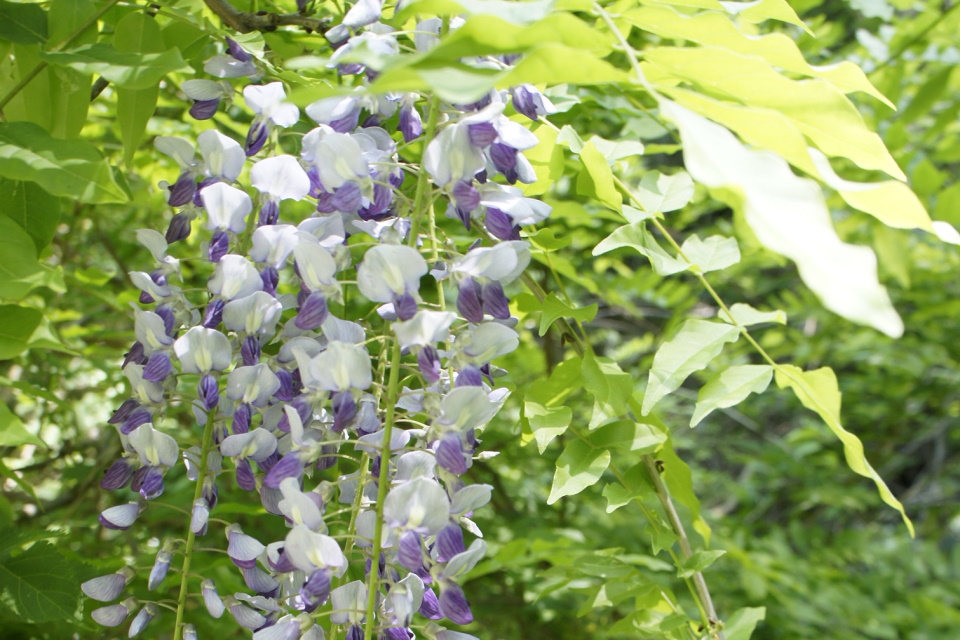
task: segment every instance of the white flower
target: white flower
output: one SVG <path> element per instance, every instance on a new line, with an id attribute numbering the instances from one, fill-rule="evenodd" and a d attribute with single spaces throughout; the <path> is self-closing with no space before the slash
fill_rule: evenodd
<path id="1" fill-rule="evenodd" d="M 249 85 L 244 88 L 243 95 L 249 107 L 257 114 L 279 126 L 287 128 L 295 124 L 299 118 L 299 110 L 294 104 L 285 101 L 287 95 L 281 82 L 274 82 L 264 85 Z"/>
<path id="2" fill-rule="evenodd" d="M 258 161 L 252 168 L 250 174 L 251 184 L 261 192 L 279 200 L 289 199 L 301 200 L 310 192 L 310 180 L 306 173 L 295 158 L 289 155 L 279 155 Z"/>
<path id="3" fill-rule="evenodd" d="M 215 272 L 208 284 L 208 288 L 212 293 L 220 295 L 227 300 L 245 297 L 263 289 L 263 283 L 259 273 L 250 261 L 239 255 L 228 254 L 224 256 L 217 265 Z"/>
<path id="4" fill-rule="evenodd" d="M 228 182 L 235 181 L 241 172 L 246 158 L 244 150 L 237 142 L 214 129 L 210 129 L 200 134 L 197 139 L 201 155 L 205 161 L 206 174 L 210 177 L 218 177 Z"/>
<path id="5" fill-rule="evenodd" d="M 408 293 L 412 294 L 418 291 L 420 278 L 427 273 L 428 268 L 426 262 L 415 249 L 404 245 L 378 245 L 368 250 L 357 270 L 358 286 L 362 295 L 373 302 L 391 302 L 398 296 Z"/>
<path id="6" fill-rule="evenodd" d="M 211 230 L 217 230 L 230 231 L 237 234 L 242 233 L 246 226 L 245 218 L 252 210 L 252 201 L 248 194 L 241 190 L 223 183 L 216 183 L 206 187 L 201 191 L 200 196 L 208 215 L 207 228 Z"/>
<path id="7" fill-rule="evenodd" d="M 213 370 L 221 371 L 229 367 L 231 362 L 231 350 L 229 341 L 225 335 L 214 329 L 194 326 L 174 342 L 174 351 L 179 359 L 184 373 L 207 373 Z"/>

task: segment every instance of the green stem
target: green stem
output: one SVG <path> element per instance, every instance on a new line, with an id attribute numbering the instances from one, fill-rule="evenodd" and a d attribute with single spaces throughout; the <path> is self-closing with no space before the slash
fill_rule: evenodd
<path id="1" fill-rule="evenodd" d="M 174 640 L 182 640 L 183 618 L 188 590 L 188 578 L 195 539 L 195 535 L 188 521 L 188 532 L 185 546 L 183 552 L 184 557 L 181 569 L 181 579 L 179 596 L 177 601 L 176 618 L 174 633 Z M 208 455 L 213 442 L 214 418 L 214 410 L 208 413 L 202 441 L 200 460 L 200 466 L 194 492 L 193 503 L 202 496 L 203 484 L 207 473 L 208 463 Z"/>
<path id="2" fill-rule="evenodd" d="M 54 52 L 59 51 L 70 44 L 92 25 L 93 25 L 120 0 L 110 0 L 89 18 L 82 23 L 71 35 L 61 42 L 47 51 Z M 35 67 L 16 85 L 0 100 L 0 111 L 23 89 L 40 73 L 45 69 L 48 63 L 43 60 Z"/>
<path id="3" fill-rule="evenodd" d="M 368 577 L 368 597 L 364 630 L 364 637 L 372 639 L 375 625 L 376 596 L 379 589 L 379 557 L 382 550 L 383 510 L 389 483 L 390 449 L 392 430 L 396 420 L 396 406 L 399 395 L 399 383 L 401 352 L 401 347 L 398 341 L 393 342 L 387 391 L 387 404 L 380 457 L 380 464 L 373 543 L 371 553 L 371 565 Z M 429 178 L 426 171 L 420 170 L 412 210 L 413 219 L 408 240 L 409 246 L 415 247 L 419 233 L 420 223 L 428 204 L 432 209 L 432 203 L 425 202 L 429 182 Z M 435 96 L 430 99 L 427 125 L 423 140 L 423 150 L 433 140 L 439 120 L 440 100 Z M 362 487 L 358 486 L 358 491 L 362 491 Z"/>

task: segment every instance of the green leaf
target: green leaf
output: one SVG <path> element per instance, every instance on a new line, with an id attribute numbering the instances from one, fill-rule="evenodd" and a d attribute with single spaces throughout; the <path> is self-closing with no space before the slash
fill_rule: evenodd
<path id="1" fill-rule="evenodd" d="M 594 448 L 582 440 L 574 440 L 568 444 L 558 459 L 556 471 L 547 504 L 553 504 L 562 497 L 577 494 L 586 488 L 595 484 L 609 465 L 611 457 L 609 450 Z"/>
<path id="2" fill-rule="evenodd" d="M 760 36 L 748 35 L 734 24 L 728 17 L 716 12 L 705 12 L 692 15 L 682 14 L 668 7 L 645 6 L 622 13 L 623 19 L 641 29 L 669 39 L 681 39 L 707 46 L 718 46 L 741 54 L 760 57 L 775 67 L 788 72 L 826 79 L 846 93 L 860 91 L 868 94 L 894 108 L 893 104 L 871 84 L 863 70 L 858 66 L 848 61 L 816 67 L 809 65 L 793 38 L 781 33 L 773 33 Z"/>
<path id="3" fill-rule="evenodd" d="M 764 323 L 772 323 L 786 324 L 787 317 L 785 313 L 781 310 L 766 312 L 760 311 L 745 303 L 735 303 L 730 308 L 732 318 L 722 309 L 717 316 L 722 320 L 731 324 L 738 324 L 741 326 L 749 326 Z"/>
<path id="4" fill-rule="evenodd" d="M 720 270 L 740 262 L 740 253 L 738 245 L 734 238 L 727 238 L 720 236 L 712 236 L 703 241 L 697 235 L 692 235 L 681 245 L 681 251 L 685 258 L 697 266 L 704 273 L 711 271 Z"/>
<path id="5" fill-rule="evenodd" d="M 577 182 L 577 190 L 580 194 L 594 198 L 603 205 L 615 211 L 619 211 L 623 200 L 615 185 L 611 169 L 605 157 L 591 140 L 585 144 L 580 152 L 580 158 L 585 170 L 581 172 Z"/>
<path id="6" fill-rule="evenodd" d="M 691 82 L 716 97 L 735 101 L 746 105 L 777 110 L 789 119 L 827 155 L 847 158 L 862 168 L 881 170 L 900 180 L 907 179 L 878 135 L 867 128 L 859 111 L 841 91 L 824 80 L 795 81 L 780 74 L 762 59 L 738 54 L 718 47 L 688 48 L 657 47 L 646 50 L 644 54 L 645 64 L 651 66 L 651 82 L 662 83 L 664 70 L 670 76 Z"/>
<path id="7" fill-rule="evenodd" d="M 687 319 L 673 338 L 659 348 L 654 358 L 642 407 L 642 412 L 645 416 L 652 410 L 659 400 L 669 393 L 677 389 L 690 374 L 703 368 L 721 352 L 725 343 L 735 341 L 739 335 L 737 327 L 699 319 Z"/>
<path id="8" fill-rule="evenodd" d="M 715 409 L 731 407 L 741 402 L 751 393 L 761 393 L 768 387 L 773 375 L 773 368 L 769 365 L 737 365 L 729 368 L 710 381 L 700 390 L 696 407 L 689 426 L 694 427 Z"/>
<path id="9" fill-rule="evenodd" d="M 122 203 L 130 199 L 115 181 L 110 167 L 98 150 L 89 143 L 78 140 L 62 140 L 51 137 L 40 127 L 26 122 L 0 123 L 0 172 L 8 179 L 36 182 L 51 194 L 91 203 Z"/>
<path id="10" fill-rule="evenodd" d="M 48 76 L 50 86 L 52 121 L 48 130 L 55 138 L 77 138 L 86 123 L 91 100 L 92 75 L 60 67 L 49 67 L 42 72 Z M 91 0 L 53 0 L 48 7 L 48 14 L 50 35 L 49 42 L 55 46 L 61 45 L 69 38 L 73 38 L 69 46 L 75 47 L 95 43 L 99 35 L 97 22 L 91 20 L 100 7 Z M 86 28 L 78 32 L 85 24 Z"/>
<path id="11" fill-rule="evenodd" d="M 720 557 L 727 552 L 723 550 L 702 550 L 694 553 L 688 558 L 683 561 L 677 572 L 677 577 L 683 579 L 690 578 L 696 573 L 702 572 Z"/>
<path id="12" fill-rule="evenodd" d="M 28 550 L 7 559 L 0 566 L 0 590 L 4 590 L 19 616 L 26 621 L 42 623 L 72 618 L 77 606 L 80 593 L 76 583 L 76 563 L 69 561 L 47 542 L 37 542 Z"/>
<path id="13" fill-rule="evenodd" d="M 672 175 L 666 175 L 654 170 L 645 173 L 633 194 L 647 213 L 655 214 L 677 210 L 687 205 L 693 197 L 694 193 L 693 182 L 688 173 L 681 171 Z"/>
<path id="14" fill-rule="evenodd" d="M 46 444 L 38 437 L 30 433 L 25 427 L 20 418 L 13 413 L 4 403 L 0 402 L 0 446 L 11 447 L 15 447 L 27 444 L 32 444 L 46 448 Z"/>
<path id="15" fill-rule="evenodd" d="M 611 482 L 605 486 L 602 494 L 607 500 L 606 513 L 610 513 L 636 499 L 654 493 L 654 488 L 650 481 L 645 465 L 641 462 L 628 469 L 623 475 L 623 483 L 617 482 Z"/>
<path id="16" fill-rule="evenodd" d="M 555 229 L 550 227 L 542 227 L 535 233 L 525 237 L 538 248 L 547 252 L 551 252 L 569 246 L 572 242 L 572 237 L 568 235 L 558 238 Z"/>
<path id="17" fill-rule="evenodd" d="M 431 14 L 437 16 L 453 16 L 465 13 L 472 15 L 488 15 L 495 16 L 514 24 L 526 24 L 536 22 L 545 18 L 554 7 L 555 0 L 533 0 L 522 2 L 508 2 L 504 0 L 417 0 L 406 4 L 397 18 L 401 21 L 422 14 Z"/>
<path id="18" fill-rule="evenodd" d="M 537 445 L 540 454 L 542 455 L 552 440 L 565 432 L 572 421 L 572 410 L 569 406 L 555 407 L 546 407 L 538 403 L 527 400 L 524 404 L 524 411 L 523 415 L 529 422 L 530 428 Z"/>
<path id="19" fill-rule="evenodd" d="M 578 308 L 569 306 L 564 302 L 559 299 L 555 293 L 550 293 L 543 303 L 541 319 L 539 330 L 539 336 L 544 336 L 555 321 L 561 317 L 573 319 L 584 323 L 592 321 L 596 316 L 599 306 L 595 303 L 585 307 Z"/>
<path id="20" fill-rule="evenodd" d="M 0 4 L 0 39 L 21 44 L 43 44 L 47 38 L 47 16 L 45 11 L 37 4 L 17 2 L 2 0 Z"/>
<path id="21" fill-rule="evenodd" d="M 633 395 L 634 387 L 633 377 L 629 374 L 622 371 L 616 363 L 607 358 L 598 358 L 592 351 L 588 351 L 583 358 L 581 370 L 584 386 L 608 416 L 618 416 L 624 414 L 628 403 Z"/>
<path id="22" fill-rule="evenodd" d="M 53 238 L 60 219 L 60 199 L 49 194 L 36 183 L 0 179 L 0 212 L 11 218 L 30 235 L 37 250 L 47 246 Z"/>
<path id="23" fill-rule="evenodd" d="M 644 154 L 644 146 L 642 142 L 635 140 L 621 140 L 615 141 L 607 140 L 598 136 L 591 136 L 589 140 L 609 163 L 639 155 Z"/>
<path id="24" fill-rule="evenodd" d="M 915 535 L 913 525 L 907 516 L 903 506 L 892 493 L 883 480 L 866 459 L 862 442 L 858 437 L 845 429 L 840 422 L 841 396 L 835 374 L 831 368 L 825 367 L 811 371 L 804 371 L 794 365 L 776 365 L 776 383 L 781 389 L 789 387 L 805 407 L 817 413 L 842 442 L 847 465 L 856 473 L 871 479 L 875 484 L 882 500 L 900 513 L 911 535 Z"/>
<path id="25" fill-rule="evenodd" d="M 645 228 L 642 222 L 638 222 L 620 227 L 599 243 L 593 250 L 592 255 L 600 255 L 621 247 L 630 247 L 649 259 L 655 271 L 660 275 L 669 275 L 687 270 L 690 265 L 683 259 L 674 257 L 665 251 Z"/>
<path id="26" fill-rule="evenodd" d="M 619 421 L 603 426 L 590 433 L 588 439 L 596 446 L 618 451 L 636 451 L 642 453 L 649 453 L 659 448 L 667 439 L 667 435 L 652 425 L 634 422 L 630 420 L 619 420 Z"/>
<path id="27" fill-rule="evenodd" d="M 729 12 L 753 23 L 759 23 L 768 19 L 772 19 L 799 26 L 812 36 L 815 35 L 798 16 L 791 6 L 784 0 L 754 0 L 747 2 L 727 2 L 723 3 L 724 8 Z"/>
<path id="28" fill-rule="evenodd" d="M 5 465 L 0 458 L 0 475 L 11 480 L 36 502 L 39 503 L 39 499 L 32 484 L 27 481 L 18 474 Z M 4 540 L 0 540 L 0 556 L 3 556 L 3 546 Z M 0 409 L 0 423 L 3 420 L 2 415 L 3 409 Z M 0 437 L 2 439 L 3 429 L 0 425 Z"/>
<path id="29" fill-rule="evenodd" d="M 0 216 L 0 298 L 10 300 L 20 300 L 37 285 L 31 280 L 41 272 L 41 266 L 37 260 L 35 247 L 32 240 L 25 230 L 11 218 L 4 216 Z"/>
<path id="30" fill-rule="evenodd" d="M 28 348 L 28 342 L 42 319 L 42 312 L 36 309 L 14 305 L 0 305 L 0 360 L 14 358 Z"/>
<path id="31" fill-rule="evenodd" d="M 50 64 L 69 68 L 83 73 L 98 74 L 120 87 L 128 89 L 143 89 L 157 85 L 164 76 L 171 72 L 189 69 L 175 48 L 162 53 L 123 53 L 112 46 L 101 43 L 95 43 L 67 51 L 42 53 L 41 57 Z"/>
<path id="32" fill-rule="evenodd" d="M 140 89 L 117 88 L 117 118 L 124 147 L 124 164 L 131 166 L 135 153 L 143 138 L 148 121 L 155 111 L 159 95 L 159 88 L 156 84 Z M 165 48 L 160 28 L 155 19 L 140 12 L 126 14 L 117 24 L 113 42 L 115 48 L 122 53 L 130 53 L 137 54 L 162 52 Z"/>
<path id="33" fill-rule="evenodd" d="M 765 619 L 765 607 L 749 607 L 739 609 L 727 618 L 724 625 L 724 633 L 726 640 L 749 640 L 758 622 Z"/>

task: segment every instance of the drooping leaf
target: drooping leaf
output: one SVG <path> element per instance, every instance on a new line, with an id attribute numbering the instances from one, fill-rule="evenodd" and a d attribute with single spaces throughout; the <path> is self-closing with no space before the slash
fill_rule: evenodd
<path id="1" fill-rule="evenodd" d="M 534 0 L 527 2 L 519 3 L 502 0 L 418 0 L 414 2 L 406 3 L 399 17 L 403 19 L 417 15 L 430 14 L 438 16 L 449 16 L 465 14 L 476 16 L 481 15 L 493 15 L 513 24 L 527 24 L 536 22 L 545 18 L 554 7 L 555 0 Z"/>
<path id="2" fill-rule="evenodd" d="M 5 0 L 0 0 L 0 39 L 21 44 L 43 44 L 47 38 L 47 14 L 39 5 L 30 3 L 12 2 Z"/>
<path id="3" fill-rule="evenodd" d="M 775 67 L 790 72 L 813 77 L 824 78 L 846 93 L 857 91 L 867 93 L 893 108 L 893 104 L 872 85 L 861 68 L 849 61 L 819 67 L 810 65 L 804 58 L 794 40 L 782 33 L 773 33 L 760 36 L 749 36 L 736 26 L 728 17 L 716 12 L 704 12 L 691 15 L 681 13 L 668 7 L 644 6 L 622 13 L 623 19 L 639 28 L 669 39 L 682 39 L 708 46 L 722 47 L 741 54 L 761 57 Z"/>
<path id="4" fill-rule="evenodd" d="M 641 462 L 635 465 L 623 473 L 623 482 L 611 482 L 605 486 L 602 494 L 607 500 L 606 513 L 610 513 L 636 499 L 654 493 L 654 488 L 648 476 L 645 465 Z"/>
<path id="5" fill-rule="evenodd" d="M 606 159 L 600 152 L 592 141 L 588 141 L 583 147 L 580 153 L 580 158 L 585 170 L 580 173 L 577 183 L 577 191 L 583 195 L 592 197 L 605 206 L 618 212 L 622 204 L 622 197 L 615 186 L 611 169 Z"/>
<path id="6" fill-rule="evenodd" d="M 634 191 L 634 195 L 646 211 L 652 214 L 663 213 L 680 209 L 688 204 L 693 197 L 693 181 L 684 170 L 672 175 L 662 174 L 658 171 L 654 170 L 645 173 L 638 186 Z"/>
<path id="7" fill-rule="evenodd" d="M 828 156 L 848 158 L 862 168 L 881 170 L 900 180 L 907 179 L 878 136 L 867 128 L 860 113 L 845 95 L 831 84 L 822 80 L 793 81 L 780 74 L 762 59 L 738 54 L 718 47 L 690 48 L 657 47 L 645 51 L 644 58 L 653 75 L 661 75 L 664 70 L 671 76 L 692 82 L 714 96 L 752 106 L 775 109 L 787 117 Z"/>
<path id="8" fill-rule="evenodd" d="M 734 238 L 727 238 L 720 236 L 712 236 L 703 241 L 694 234 L 687 238 L 681 246 L 681 250 L 684 256 L 704 273 L 716 270 L 720 270 L 740 262 L 740 253 L 738 244 Z"/>
<path id="9" fill-rule="evenodd" d="M 682 259 L 671 255 L 664 250 L 647 230 L 642 222 L 637 222 L 620 227 L 599 243 L 593 250 L 593 255 L 600 255 L 621 247 L 630 247 L 648 258 L 656 271 L 660 275 L 669 275 L 687 270 L 690 265 Z"/>
<path id="10" fill-rule="evenodd" d="M 633 396 L 634 383 L 631 375 L 622 371 L 616 363 L 609 359 L 596 357 L 592 351 L 588 351 L 583 358 L 581 371 L 585 388 L 592 395 L 605 413 L 610 417 L 622 415 L 626 410 L 627 404 Z"/>
<path id="11" fill-rule="evenodd" d="M 699 319 L 687 319 L 675 336 L 659 348 L 654 358 L 642 407 L 643 415 L 648 414 L 665 395 L 677 389 L 690 374 L 703 368 L 720 353 L 725 343 L 736 340 L 738 333 L 737 327 Z"/>
<path id="12" fill-rule="evenodd" d="M 610 463 L 611 455 L 608 450 L 596 448 L 581 440 L 572 440 L 558 458 L 556 471 L 547 504 L 552 504 L 563 497 L 576 494 L 597 482 Z"/>
<path id="13" fill-rule="evenodd" d="M 748 607 L 739 609 L 727 618 L 724 625 L 724 635 L 727 640 L 750 640 L 757 623 L 765 619 L 766 607 Z"/>
<path id="14" fill-rule="evenodd" d="M 157 85 L 164 76 L 171 72 L 185 69 L 186 65 L 177 50 L 173 49 L 160 53 L 124 53 L 109 45 L 101 43 L 95 43 L 67 51 L 46 52 L 40 56 L 50 64 L 66 67 L 84 73 L 101 75 L 118 86 L 129 89 L 143 89 Z"/>
<path id="15" fill-rule="evenodd" d="M 658 460 L 662 461 L 663 469 L 661 476 L 673 499 L 689 510 L 693 521 L 693 527 L 701 536 L 708 545 L 711 534 L 711 529 L 701 515 L 701 507 L 700 502 L 693 488 L 693 478 L 691 469 L 676 453 L 669 439 L 657 453 Z"/>
<path id="16" fill-rule="evenodd" d="M 561 301 L 555 293 L 550 293 L 543 303 L 541 319 L 539 330 L 539 335 L 544 336 L 552 324 L 561 317 L 573 319 L 584 323 L 592 321 L 596 316 L 599 306 L 595 303 L 585 307 L 578 308 L 572 307 Z"/>
<path id="17" fill-rule="evenodd" d="M 536 402 L 524 401 L 524 418 L 529 421 L 530 428 L 540 454 L 542 455 L 548 445 L 557 437 L 565 432 L 572 420 L 572 410 L 569 406 L 553 407 L 546 407 Z"/>
<path id="18" fill-rule="evenodd" d="M 78 605 L 79 592 L 75 583 L 76 563 L 69 561 L 48 542 L 37 542 L 27 550 L 0 563 L 0 589 L 6 592 L 17 613 L 23 620 L 38 623 L 51 622 L 71 618 Z"/>
<path id="19" fill-rule="evenodd" d="M 804 406 L 818 414 L 841 441 L 848 466 L 856 473 L 872 480 L 875 484 L 882 500 L 899 512 L 912 536 L 914 532 L 913 524 L 906 514 L 903 505 L 892 493 L 883 480 L 866 459 L 862 442 L 858 437 L 845 429 L 840 420 L 841 397 L 835 373 L 828 366 L 812 371 L 804 371 L 794 365 L 778 365 L 776 371 L 776 379 L 778 387 L 791 389 Z"/>
<path id="20" fill-rule="evenodd" d="M 784 311 L 780 310 L 768 312 L 762 312 L 745 303 L 735 303 L 730 308 L 732 318 L 722 309 L 717 316 L 722 320 L 731 324 L 738 324 L 741 326 L 749 326 L 757 324 L 773 322 L 781 324 L 785 324 L 787 319 Z"/>
<path id="21" fill-rule="evenodd" d="M 24 229 L 11 218 L 6 216 L 0 216 L 0 299 L 15 300 L 20 300 L 37 285 L 30 280 L 41 271 L 33 241 Z"/>
<path id="22" fill-rule="evenodd" d="M 128 201 L 128 196 L 115 181 L 109 165 L 98 150 L 89 143 L 79 140 L 59 140 L 48 135 L 42 128 L 27 122 L 0 123 L 0 173 L 10 179 L 36 182 L 49 193 L 91 203 L 120 203 Z"/>
<path id="23" fill-rule="evenodd" d="M 0 360 L 14 358 L 28 348 L 29 341 L 40 322 L 42 317 L 42 312 L 36 309 L 14 305 L 0 305 Z"/>
<path id="24" fill-rule="evenodd" d="M 13 220 L 29 234 L 38 250 L 47 246 L 53 237 L 60 219 L 60 199 L 43 190 L 37 183 L 0 179 L 0 211 Z"/>
<path id="25" fill-rule="evenodd" d="M 48 129 L 52 136 L 58 138 L 77 138 L 86 122 L 91 99 L 92 74 L 61 67 L 49 67 L 42 72 L 49 78 L 52 115 L 52 126 Z M 100 7 L 91 0 L 54 0 L 49 4 L 48 13 L 51 46 L 61 46 L 70 38 L 70 46 L 75 47 L 96 43 L 98 36 L 97 21 L 90 22 Z"/>
<path id="26" fill-rule="evenodd" d="M 661 112 L 679 126 L 685 147 L 684 154 L 686 165 L 693 178 L 711 188 L 724 187 L 741 191 L 742 201 L 738 204 L 758 240 L 772 250 L 794 260 L 805 283 L 818 294 L 829 309 L 852 320 L 872 326 L 895 338 L 903 334 L 903 324 L 878 280 L 876 258 L 870 248 L 843 243 L 837 235 L 821 191 L 815 182 L 796 176 L 783 160 L 771 154 L 747 149 L 727 130 L 672 102 L 662 101 Z"/>
<path id="27" fill-rule="evenodd" d="M 117 118 L 124 147 L 124 162 L 129 166 L 142 139 L 148 122 L 155 110 L 159 94 L 159 85 L 153 85 L 138 89 L 120 87 L 117 91 Z M 119 52 L 137 54 L 163 52 L 165 47 L 160 28 L 155 19 L 140 12 L 132 12 L 123 17 L 117 24 L 113 42 L 114 46 Z"/>
<path id="28" fill-rule="evenodd" d="M 18 416 L 15 415 L 4 403 L 0 402 L 0 446 L 15 447 L 27 444 L 32 444 L 46 448 L 46 444 L 39 438 L 28 431 Z"/>
<path id="29" fill-rule="evenodd" d="M 649 453 L 655 450 L 667 440 L 667 435 L 652 425 L 634 422 L 630 420 L 620 420 L 601 427 L 590 433 L 589 440 L 596 446 L 610 449 L 614 451 L 636 451 L 642 453 Z"/>
<path id="30" fill-rule="evenodd" d="M 769 365 L 737 365 L 729 368 L 711 380 L 700 390 L 696 407 L 690 423 L 691 428 L 695 426 L 714 410 L 734 406 L 743 400 L 751 393 L 761 393 L 768 387 L 773 375 L 773 368 Z"/>
<path id="31" fill-rule="evenodd" d="M 696 573 L 702 572 L 727 552 L 723 550 L 702 550 L 694 553 L 688 558 L 683 561 L 677 572 L 677 577 L 682 579 L 691 577 Z"/>
<path id="32" fill-rule="evenodd" d="M 759 23 L 769 19 L 776 20 L 801 27 L 809 34 L 814 34 L 797 15 L 793 8 L 784 0 L 753 0 L 745 2 L 732 1 L 723 3 L 724 8 L 729 12 L 751 22 Z"/>

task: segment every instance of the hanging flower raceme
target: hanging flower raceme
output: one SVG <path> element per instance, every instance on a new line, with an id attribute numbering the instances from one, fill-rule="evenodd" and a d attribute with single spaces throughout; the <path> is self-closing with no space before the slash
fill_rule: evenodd
<path id="1" fill-rule="evenodd" d="M 108 420 L 118 430 L 124 450 L 102 477 L 103 489 L 133 493 L 100 512 L 99 521 L 110 530 L 132 528 L 154 498 L 175 485 L 164 478 L 184 471 L 194 490 L 182 536 L 162 543 L 144 576 L 147 591 L 163 593 L 178 579 L 198 582 L 183 595 L 197 598 L 214 619 L 228 614 L 258 640 L 320 640 L 333 624 L 344 638 L 359 640 L 369 633 L 392 640 L 410 640 L 424 619 L 468 624 L 474 617 L 460 583 L 486 550 L 470 514 L 490 501 L 491 487 L 466 480 L 480 453 L 480 434 L 505 401 L 507 391 L 495 388 L 492 361 L 519 346 L 507 292 L 530 262 L 530 247 L 520 239 L 522 227 L 544 221 L 551 208 L 508 184 L 536 179 L 522 152 L 537 142 L 530 130 L 504 115 L 507 93 L 494 92 L 468 105 L 445 105 L 416 168 L 409 165 L 404 143 L 423 138 L 428 97 L 413 93 L 371 94 L 379 57 L 403 55 L 397 34 L 380 20 L 381 0 L 358 0 L 326 35 L 337 49 L 329 65 L 360 90 L 319 100 L 304 109 L 317 126 L 302 137 L 299 157 L 278 152 L 274 130 L 295 127 L 301 116 L 279 81 L 248 85 L 241 90 L 253 120 L 244 145 L 211 128 L 196 141 L 158 136 L 154 146 L 175 161 L 181 173 L 166 193 L 175 213 L 165 235 L 146 229 L 137 236 L 155 260 L 151 269 L 129 274 L 141 294 L 134 323 L 136 339 L 122 363 L 131 393 Z M 194 79 L 181 85 L 196 119 L 211 118 L 236 89 L 228 80 L 260 74 L 252 51 L 228 39 L 226 53 L 209 60 L 204 70 L 222 80 Z M 411 212 L 417 187 L 403 175 L 420 171 L 430 178 L 450 204 L 451 215 L 469 225 L 479 219 L 497 242 L 489 246 L 459 246 L 463 230 L 449 236 L 433 216 L 432 195 Z M 247 589 L 222 595 L 211 578 L 177 573 L 176 558 L 200 552 L 195 538 L 205 535 L 204 548 L 219 542 Z M 111 627 L 131 618 L 130 637 L 141 634 L 166 604 L 129 599 L 94 610 L 94 620 Z M 102 602 L 116 602 L 137 575 L 125 568 L 83 584 L 85 594 Z M 511 89 L 514 110 L 533 120 L 556 111 L 548 99 L 530 84 Z M 222 490 L 234 504 L 250 500 L 269 515 L 228 524 L 217 514 Z M 443 21 L 421 22 L 412 38 L 419 52 L 435 46 Z M 455 306 L 437 303 L 432 288 L 454 286 L 458 292 Z M 429 218 L 432 233 L 410 238 L 415 218 Z M 431 622 L 424 634 L 437 639 L 458 637 Z M 198 216 L 200 241 L 181 244 Z M 394 355 L 400 359 L 403 383 L 391 370 Z M 260 154 L 243 180 L 246 157 Z M 183 623 L 183 638 L 196 634 L 192 623 Z M 342 583 L 348 572 L 366 579 Z M 181 613 L 198 609 L 177 601 Z"/>

